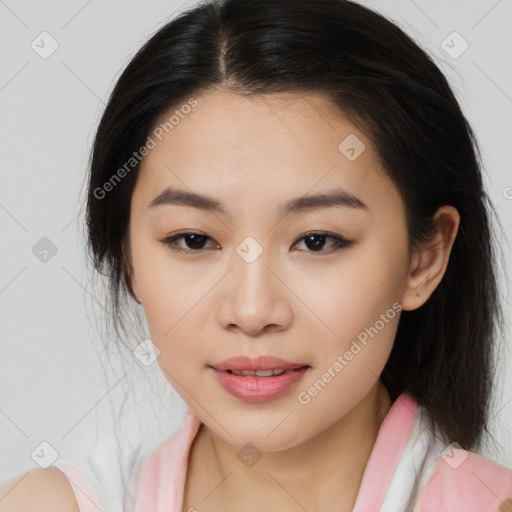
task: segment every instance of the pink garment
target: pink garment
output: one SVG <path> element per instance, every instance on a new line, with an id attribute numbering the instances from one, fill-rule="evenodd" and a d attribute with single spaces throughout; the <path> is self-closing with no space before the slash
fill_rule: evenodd
<path id="1" fill-rule="evenodd" d="M 431 454 L 431 462 L 419 494 L 414 502 L 414 512 L 499 512 L 500 501 L 512 498 L 512 470 L 474 453 L 454 448 L 444 450 L 438 446 L 435 454 Z M 410 396 L 404 393 L 396 399 L 381 426 L 376 441 L 365 470 L 353 512 L 398 512 L 404 508 L 410 496 L 410 482 L 405 476 L 414 471 L 416 463 L 413 454 L 422 455 L 421 450 L 417 412 L 418 406 Z M 201 423 L 195 414 L 190 409 L 182 426 L 175 434 L 161 444 L 142 462 L 138 476 L 135 512 L 181 512 L 189 451 Z M 57 466 L 67 475 L 72 485 L 81 512 L 98 512 L 101 508 L 93 488 L 77 467 L 68 463 L 61 463 Z"/>

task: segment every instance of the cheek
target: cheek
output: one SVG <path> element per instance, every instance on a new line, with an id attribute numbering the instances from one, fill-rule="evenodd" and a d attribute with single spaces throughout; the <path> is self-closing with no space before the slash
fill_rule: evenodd
<path id="1" fill-rule="evenodd" d="M 350 410 L 349 404 L 357 404 L 376 382 L 388 359 L 395 337 L 401 310 L 400 297 L 403 261 L 398 253 L 387 254 L 375 244 L 367 247 L 337 265 L 316 274 L 315 284 L 311 283 L 308 296 L 310 309 L 318 313 L 322 320 L 329 328 L 321 327 L 322 337 L 317 336 L 317 361 L 316 370 L 300 389 L 316 408 L 318 422 L 327 421 L 327 416 Z"/>
<path id="2" fill-rule="evenodd" d="M 212 289 L 219 277 L 214 274 L 205 274 L 204 265 L 198 260 L 177 260 L 165 246 L 146 238 L 141 244 L 134 243 L 132 250 L 134 269 L 151 340 L 161 350 L 157 361 L 165 376 L 178 391 L 183 391 L 180 387 L 208 356 L 206 352 L 208 345 L 205 341 L 204 327 L 207 321 L 207 315 L 213 310 L 212 297 Z"/>
<path id="3" fill-rule="evenodd" d="M 373 326 L 383 313 L 393 320 L 397 309 L 396 304 L 401 297 L 400 293 L 403 287 L 405 261 L 399 250 L 385 252 L 378 243 L 367 243 L 365 246 L 346 254 L 335 264 L 318 265 L 314 272 L 302 273 L 298 294 L 309 311 L 307 315 L 317 321 L 323 342 L 331 345 L 336 344 L 342 348 L 366 328 Z"/>
<path id="4" fill-rule="evenodd" d="M 180 321 L 192 307 L 197 300 L 196 296 L 200 293 L 200 280 L 185 266 L 179 266 L 173 265 L 171 256 L 164 245 L 151 239 L 148 235 L 139 237 L 135 233 L 133 237 L 132 250 L 132 260 L 138 288 L 148 327 L 154 342 L 158 344 L 165 343 L 174 337 L 176 331 L 181 328 Z"/>

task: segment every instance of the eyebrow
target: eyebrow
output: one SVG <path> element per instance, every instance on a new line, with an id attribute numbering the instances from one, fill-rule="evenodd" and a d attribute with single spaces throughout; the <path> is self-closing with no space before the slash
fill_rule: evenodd
<path id="1" fill-rule="evenodd" d="M 342 189 L 336 189 L 328 192 L 311 195 L 307 195 L 292 199 L 280 205 L 278 212 L 283 216 L 290 214 L 297 214 L 302 212 L 331 207 L 348 207 L 370 211 L 368 207 L 365 203 L 355 196 Z M 224 207 L 222 203 L 211 197 L 191 192 L 168 187 L 150 202 L 147 208 L 152 209 L 162 205 L 174 205 L 191 207 L 210 212 L 223 214 L 230 218 L 231 216 Z"/>

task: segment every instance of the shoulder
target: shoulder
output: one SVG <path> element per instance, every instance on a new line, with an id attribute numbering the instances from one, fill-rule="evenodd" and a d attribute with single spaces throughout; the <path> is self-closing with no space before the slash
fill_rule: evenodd
<path id="1" fill-rule="evenodd" d="M 512 511 L 512 470 L 491 460 L 472 452 L 450 446 L 436 462 L 421 493 L 418 512 L 442 512 L 446 511 L 455 512 L 491 512 Z"/>
<path id="2" fill-rule="evenodd" d="M 16 477 L 0 487 L 0 512 L 34 512 L 52 510 L 52 512 L 80 512 L 72 487 L 65 474 L 56 468 L 49 468 L 32 470 Z"/>

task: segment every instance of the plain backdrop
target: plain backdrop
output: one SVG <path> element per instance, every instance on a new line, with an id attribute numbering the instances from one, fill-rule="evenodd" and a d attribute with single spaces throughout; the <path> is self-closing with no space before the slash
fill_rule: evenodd
<path id="1" fill-rule="evenodd" d="M 117 77 L 141 44 L 168 19 L 196 2 L 104 0 L 32 1 L 0 0 L 1 65 L 0 70 L 0 174 L 0 228 L 1 232 L 0 275 L 0 482 L 38 466 L 34 454 L 46 447 L 45 453 L 72 460 L 87 452 L 96 438 L 121 440 L 128 450 L 152 446 L 173 433 L 184 419 L 186 405 L 153 366 L 144 368 L 136 362 L 127 368 L 105 353 L 99 328 L 103 308 L 93 300 L 89 267 L 85 265 L 83 202 L 89 150 L 100 115 Z M 512 233 L 512 153 L 511 127 L 512 103 L 512 0 L 478 0 L 368 0 L 363 3 L 393 19 L 431 54 L 448 77 L 479 140 L 484 159 L 486 186 L 505 230 L 501 238 L 507 275 L 512 275 L 510 238 Z M 512 359 L 508 334 L 508 349 L 494 415 L 493 432 L 503 449 L 488 456 L 512 468 Z M 508 282 L 501 278 L 503 299 L 509 330 L 512 313 Z M 114 428 L 115 413 L 124 401 L 125 413 L 120 424 Z M 44 59 L 42 54 L 58 44 L 56 50 Z M 142 372 L 155 384 L 145 386 Z M 105 458 L 117 456 L 107 449 L 103 453 Z"/>

